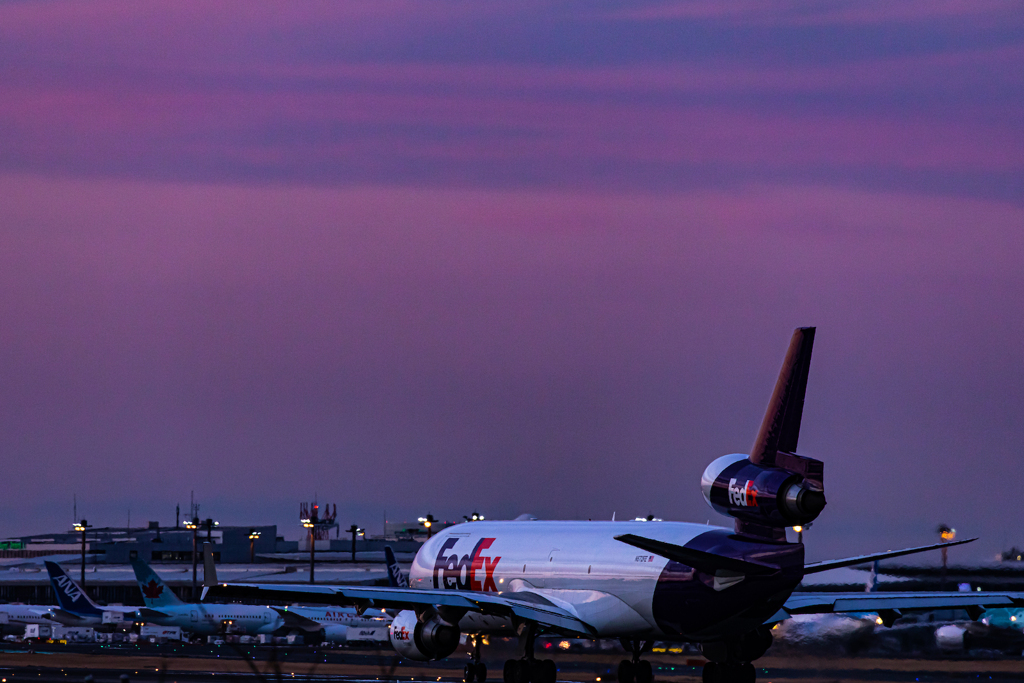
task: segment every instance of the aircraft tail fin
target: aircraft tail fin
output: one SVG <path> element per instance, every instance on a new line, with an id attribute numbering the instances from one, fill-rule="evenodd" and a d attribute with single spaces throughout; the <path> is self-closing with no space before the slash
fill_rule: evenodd
<path id="1" fill-rule="evenodd" d="M 135 558 L 131 562 L 146 608 L 157 608 L 184 604 L 147 563 Z"/>
<path id="2" fill-rule="evenodd" d="M 751 462 L 773 466 L 777 452 L 796 453 L 815 331 L 814 326 L 795 329 L 775 387 L 749 458 Z"/>
<path id="3" fill-rule="evenodd" d="M 53 589 L 60 608 L 68 612 L 78 615 L 93 615 L 102 614 L 102 610 L 91 600 L 83 589 L 56 563 L 49 561 L 44 561 L 46 566 Z"/>
<path id="4" fill-rule="evenodd" d="M 409 584 L 407 578 L 398 563 L 391 547 L 385 545 L 385 554 L 387 566 L 389 582 L 389 586 L 393 588 L 408 588 Z"/>
<path id="5" fill-rule="evenodd" d="M 210 587 L 216 585 L 218 581 L 217 578 L 213 552 L 213 545 L 206 541 L 203 545 L 204 571 L 203 587 Z"/>

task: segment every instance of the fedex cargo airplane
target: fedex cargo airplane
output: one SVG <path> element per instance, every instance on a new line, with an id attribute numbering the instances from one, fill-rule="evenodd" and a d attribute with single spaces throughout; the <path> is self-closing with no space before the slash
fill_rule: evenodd
<path id="1" fill-rule="evenodd" d="M 652 683 L 652 665 L 642 658 L 655 640 L 696 642 L 707 659 L 702 679 L 709 683 L 753 683 L 756 675 L 753 664 L 772 644 L 771 626 L 793 614 L 875 612 L 888 625 L 905 610 L 963 607 L 979 615 L 984 607 L 1024 605 L 1024 593 L 873 593 L 791 594 L 806 574 L 954 545 L 963 541 L 807 564 L 802 543 L 787 542 L 785 528 L 815 521 L 826 505 L 822 462 L 796 453 L 815 328 L 799 328 L 794 333 L 766 413 L 750 453 L 725 455 L 709 463 L 700 485 L 705 500 L 716 511 L 734 519 L 734 528 L 675 522 L 520 521 L 465 523 L 438 532 L 421 547 L 412 564 L 409 586 L 363 587 L 299 585 L 222 584 L 206 588 L 204 599 L 292 600 L 401 610 L 391 624 L 391 641 L 398 654 L 413 660 L 440 660 L 455 652 L 462 634 L 477 636 L 473 662 L 465 667 L 465 681 L 485 681 L 488 672 L 479 659 L 480 634 L 513 634 L 519 637 L 521 657 L 504 663 L 504 683 L 554 683 L 556 673 L 554 661 L 534 658 L 534 638 L 541 632 L 588 638 L 618 638 L 633 655 L 618 667 L 619 683 Z"/>

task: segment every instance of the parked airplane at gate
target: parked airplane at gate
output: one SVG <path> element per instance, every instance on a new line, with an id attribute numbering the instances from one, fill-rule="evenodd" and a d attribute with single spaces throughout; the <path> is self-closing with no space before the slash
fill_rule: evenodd
<path id="1" fill-rule="evenodd" d="M 277 607 L 233 604 L 185 603 L 175 594 L 146 562 L 136 559 L 131 562 L 145 605 L 135 613 L 139 621 L 153 623 L 163 626 L 175 626 L 199 635 L 213 635 L 229 631 L 250 634 L 270 634 L 297 629 L 327 642 L 345 643 L 349 638 L 348 627 L 386 626 L 390 621 L 381 611 L 380 616 L 360 615 L 353 608 L 293 607 Z M 215 572 L 210 565 L 210 573 Z"/>
<path id="2" fill-rule="evenodd" d="M 92 601 L 81 587 L 57 564 L 47 560 L 45 563 L 59 607 L 50 609 L 56 622 L 69 626 L 90 626 L 102 631 L 130 626 L 135 620 L 135 608 L 116 606 L 101 606 Z"/>
<path id="3" fill-rule="evenodd" d="M 278 599 L 400 609 L 391 626 L 391 641 L 398 654 L 413 660 L 439 660 L 454 653 L 462 634 L 513 633 L 520 637 L 522 658 L 505 662 L 503 676 L 506 683 L 554 683 L 556 671 L 554 661 L 534 659 L 534 638 L 541 632 L 593 638 L 620 638 L 633 654 L 618 667 L 619 683 L 652 683 L 652 667 L 642 656 L 655 640 L 697 642 L 708 661 L 702 670 L 705 683 L 753 683 L 756 675 L 752 664 L 772 645 L 771 626 L 793 614 L 875 612 L 888 624 L 904 610 L 990 607 L 1024 605 L 1024 593 L 823 593 L 791 595 L 805 574 L 956 545 L 961 541 L 806 565 L 803 544 L 786 542 L 785 527 L 813 522 L 826 506 L 822 462 L 796 453 L 815 328 L 799 328 L 795 332 L 751 453 L 721 456 L 706 468 L 700 486 L 710 507 L 734 519 L 734 529 L 678 522 L 481 521 L 458 525 L 439 531 L 421 547 L 412 564 L 409 588 L 246 584 L 222 584 L 206 589 L 204 598 Z M 466 683 L 487 678 L 476 647 L 475 663 L 466 666 Z"/>
<path id="4" fill-rule="evenodd" d="M 26 624 L 53 624 L 56 620 L 54 612 L 54 608 L 45 606 L 16 604 L 0 604 L 0 634 L 22 633 Z"/>

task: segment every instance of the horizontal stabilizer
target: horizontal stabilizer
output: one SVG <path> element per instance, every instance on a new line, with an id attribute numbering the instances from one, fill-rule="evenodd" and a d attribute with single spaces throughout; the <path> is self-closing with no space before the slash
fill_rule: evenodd
<path id="1" fill-rule="evenodd" d="M 885 559 L 891 558 L 960 545 L 972 542 L 977 539 L 973 538 L 964 540 L 937 544 L 932 545 L 866 555 L 836 560 L 818 562 L 805 565 L 803 574 L 809 574 Z"/>
<path id="2" fill-rule="evenodd" d="M 768 575 L 778 572 L 779 568 L 771 565 L 718 555 L 631 534 L 614 536 L 616 540 L 694 568 L 709 574 L 714 574 L 720 570 L 747 575 Z"/>
<path id="3" fill-rule="evenodd" d="M 984 608 L 1017 607 L 1024 606 L 1024 593 L 1004 592 L 925 592 L 839 593 L 810 593 L 794 594 L 785 602 L 784 609 L 787 614 L 804 614 L 858 612 L 880 612 L 886 610 L 908 611 L 980 607 Z"/>

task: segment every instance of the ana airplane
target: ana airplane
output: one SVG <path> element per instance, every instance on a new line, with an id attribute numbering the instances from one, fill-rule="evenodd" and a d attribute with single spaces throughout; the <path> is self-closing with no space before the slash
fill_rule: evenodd
<path id="1" fill-rule="evenodd" d="M 167 626 L 176 626 L 198 635 L 214 635 L 230 631 L 248 634 L 271 634 L 290 631 L 302 631 L 315 640 L 339 643 L 348 642 L 350 627 L 385 627 L 391 620 L 384 613 L 374 610 L 375 614 L 358 614 L 354 608 L 292 607 L 279 607 L 231 604 L 187 603 L 178 598 L 159 576 L 146 562 L 136 559 L 131 562 L 146 606 L 136 612 L 136 620 Z M 215 581 L 211 553 L 206 552 L 206 574 L 208 579 Z"/>
<path id="2" fill-rule="evenodd" d="M 401 610 L 391 624 L 391 641 L 398 654 L 413 660 L 437 660 L 455 652 L 462 634 L 513 633 L 519 635 L 522 657 L 505 662 L 503 677 L 506 683 L 554 683 L 556 672 L 554 661 L 534 658 L 534 638 L 541 632 L 591 638 L 618 638 L 633 654 L 618 667 L 619 683 L 652 683 L 652 665 L 642 658 L 655 640 L 695 642 L 709 661 L 703 668 L 704 682 L 753 683 L 756 675 L 752 663 L 764 654 L 772 643 L 771 626 L 793 614 L 832 612 L 876 612 L 888 625 L 904 610 L 967 607 L 981 612 L 981 607 L 1024 605 L 1024 593 L 875 593 L 791 594 L 805 574 L 955 545 L 961 541 L 824 562 L 805 564 L 803 544 L 786 542 L 785 528 L 814 522 L 826 505 L 822 462 L 796 453 L 815 328 L 796 329 L 751 453 L 721 456 L 706 468 L 700 484 L 710 507 L 734 519 L 734 529 L 678 522 L 480 521 L 457 525 L 437 533 L 422 546 L 412 563 L 409 588 L 294 585 L 223 584 L 207 588 L 205 598 L 283 599 Z M 487 678 L 476 645 L 473 662 L 464 670 L 466 683 Z"/>
<path id="3" fill-rule="evenodd" d="M 45 563 L 59 607 L 50 609 L 56 622 L 69 626 L 89 626 L 101 630 L 112 630 L 129 626 L 135 621 L 135 607 L 101 606 L 92 601 L 83 589 L 54 562 L 46 561 Z"/>

